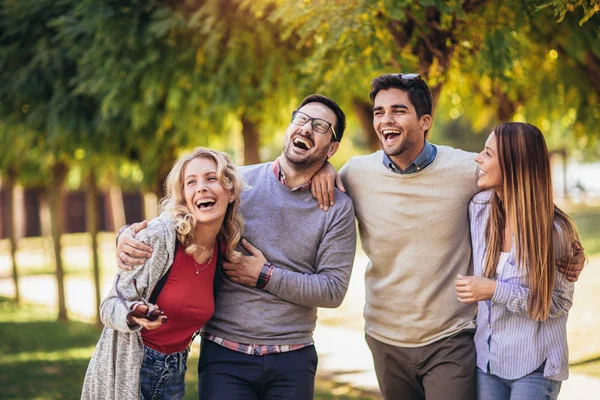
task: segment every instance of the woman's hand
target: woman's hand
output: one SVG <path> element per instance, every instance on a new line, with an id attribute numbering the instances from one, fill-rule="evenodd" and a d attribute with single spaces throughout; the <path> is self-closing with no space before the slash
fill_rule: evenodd
<path id="1" fill-rule="evenodd" d="M 338 187 L 341 191 L 345 192 L 345 189 L 340 178 L 335 169 L 327 160 L 319 171 L 311 178 L 311 192 L 313 197 L 317 199 L 319 206 L 322 210 L 327 211 L 329 207 L 334 205 L 335 197 L 334 187 Z"/>
<path id="2" fill-rule="evenodd" d="M 493 297 L 496 287 L 496 281 L 486 278 L 474 276 L 466 276 L 458 275 L 455 285 L 459 301 L 463 303 L 471 303 L 479 301 L 489 300 Z"/>
<path id="3" fill-rule="evenodd" d="M 161 309 L 156 305 L 152 305 L 149 311 L 147 306 L 143 304 L 137 304 L 131 314 L 127 316 L 128 324 L 132 327 L 136 325 L 140 326 L 145 329 L 150 330 L 156 329 L 160 327 L 167 322 L 167 317 L 161 310 L 159 315 L 156 319 L 152 321 L 145 317 L 150 314 L 154 310 Z"/>
<path id="4" fill-rule="evenodd" d="M 559 268 L 559 272 L 565 275 L 567 279 L 572 282 L 576 282 L 578 279 L 587 261 L 583 248 L 579 242 L 574 242 L 572 245 L 572 253 L 570 257 L 566 256 L 561 259 L 557 260 L 557 265 Z"/>

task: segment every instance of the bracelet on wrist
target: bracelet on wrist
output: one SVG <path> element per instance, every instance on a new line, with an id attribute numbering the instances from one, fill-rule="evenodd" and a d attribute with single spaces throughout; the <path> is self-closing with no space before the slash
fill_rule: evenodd
<path id="1" fill-rule="evenodd" d="M 272 273 L 274 267 L 270 262 L 266 261 L 263 266 L 259 275 L 258 280 L 257 278 L 256 288 L 263 290 L 267 285 L 271 277 Z"/>

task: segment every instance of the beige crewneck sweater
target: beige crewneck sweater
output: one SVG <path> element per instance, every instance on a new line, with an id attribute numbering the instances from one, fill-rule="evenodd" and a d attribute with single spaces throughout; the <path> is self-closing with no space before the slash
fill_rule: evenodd
<path id="1" fill-rule="evenodd" d="M 369 155 L 352 158 L 339 172 L 348 193 L 353 200 L 363 249 L 370 260 L 365 273 L 366 301 L 364 312 L 366 323 L 366 333 L 379 341 L 396 346 L 413 347 L 426 345 L 453 334 L 462 329 L 474 328 L 475 306 L 462 304 L 457 299 L 454 283 L 457 274 L 472 275 L 468 212 L 469 200 L 477 193 L 474 154 L 444 146 L 437 146 L 437 158 L 423 170 L 412 174 L 396 174 L 382 165 L 383 152 L 378 151 Z"/>

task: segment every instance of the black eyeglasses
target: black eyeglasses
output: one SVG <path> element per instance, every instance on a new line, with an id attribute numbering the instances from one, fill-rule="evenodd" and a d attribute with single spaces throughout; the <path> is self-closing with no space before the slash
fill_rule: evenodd
<path id="1" fill-rule="evenodd" d="M 331 129 L 333 136 L 334 141 L 337 141 L 337 136 L 335 131 L 331 123 L 325 120 L 318 118 L 314 118 L 302 112 L 298 111 L 294 111 L 292 114 L 292 118 L 291 122 L 296 125 L 301 126 L 305 125 L 307 122 L 312 121 L 311 127 L 314 132 L 322 135 L 327 133 L 328 130 Z"/>
<path id="2" fill-rule="evenodd" d="M 135 277 L 132 281 L 135 290 L 139 298 L 142 303 L 147 306 L 147 312 L 144 314 L 139 314 L 132 310 L 130 310 L 128 305 L 124 297 L 118 289 L 118 283 L 120 279 L 120 275 L 117 275 L 115 283 L 115 291 L 119 299 L 126 309 L 128 309 L 128 313 L 135 316 L 135 317 L 148 319 L 150 321 L 155 321 L 161 315 L 162 311 L 160 308 L 152 309 L 152 305 L 143 298 L 140 293 L 137 287 Z"/>

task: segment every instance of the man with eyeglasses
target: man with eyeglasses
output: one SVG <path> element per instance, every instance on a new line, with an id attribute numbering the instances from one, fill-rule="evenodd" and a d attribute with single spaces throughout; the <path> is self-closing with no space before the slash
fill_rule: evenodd
<path id="1" fill-rule="evenodd" d="M 337 150 L 345 129 L 345 115 L 334 101 L 322 95 L 309 95 L 292 114 L 292 120 L 285 133 L 282 155 L 273 162 L 240 168 L 248 187 L 242 194 L 241 210 L 245 221 L 243 245 L 249 253 L 240 264 L 224 263 L 223 268 L 229 279 L 223 278 L 217 295 L 214 316 L 204 327 L 202 348 L 198 367 L 199 381 L 199 395 L 203 400 L 218 399 L 313 399 L 314 381 L 317 365 L 317 357 L 312 336 L 315 326 L 318 307 L 339 307 L 347 291 L 356 245 L 353 202 L 343 192 L 337 192 L 338 204 L 334 213 L 322 213 L 310 191 L 311 178 Z M 150 248 L 135 240 L 131 235 L 141 227 L 126 230 L 118 239 L 117 258 L 119 266 L 126 269 L 143 261 L 132 257 L 148 257 Z"/>

